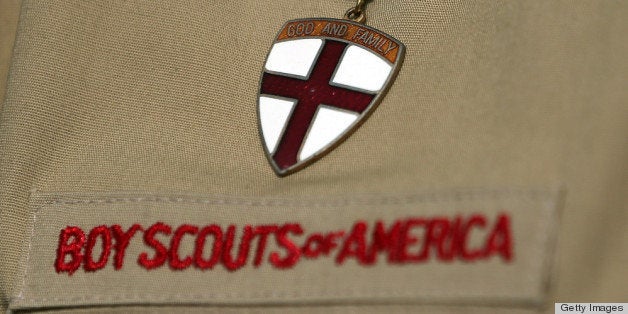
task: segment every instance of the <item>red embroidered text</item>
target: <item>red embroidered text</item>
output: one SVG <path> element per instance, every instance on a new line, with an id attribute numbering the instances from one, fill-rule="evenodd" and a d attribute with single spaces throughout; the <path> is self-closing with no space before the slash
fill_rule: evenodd
<path id="1" fill-rule="evenodd" d="M 347 263 L 357 263 L 365 266 L 383 263 L 403 265 L 433 261 L 448 262 L 458 261 L 471 262 L 497 257 L 506 262 L 513 260 L 513 242 L 510 219 L 507 214 L 501 214 L 491 221 L 481 214 L 465 216 L 424 218 L 416 217 L 401 219 L 388 223 L 380 220 L 373 222 L 357 221 L 347 230 L 308 233 L 300 223 L 293 223 L 237 226 L 201 225 L 184 224 L 176 227 L 160 222 L 147 226 L 136 224 L 130 226 L 104 225 L 94 227 L 88 232 L 77 226 L 68 226 L 60 231 L 55 268 L 57 272 L 71 275 L 81 267 L 87 272 L 95 272 L 111 264 L 114 270 L 122 270 L 125 259 L 132 258 L 142 267 L 149 270 L 167 266 L 173 270 L 180 271 L 192 268 L 208 271 L 219 265 L 232 272 L 247 266 L 257 268 L 267 264 L 278 269 L 288 269 L 305 260 L 327 258 L 339 265 Z M 125 254 L 132 241 L 143 239 L 144 250 L 134 257 Z"/>

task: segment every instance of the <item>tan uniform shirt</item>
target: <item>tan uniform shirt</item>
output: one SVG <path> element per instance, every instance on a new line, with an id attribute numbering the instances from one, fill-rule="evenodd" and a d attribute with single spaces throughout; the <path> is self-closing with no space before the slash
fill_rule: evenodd
<path id="1" fill-rule="evenodd" d="M 344 143 L 312 166 L 285 178 L 277 177 L 267 162 L 259 139 L 256 108 L 261 70 L 272 41 L 285 20 L 312 17 L 340 18 L 353 1 L 245 1 L 101 1 L 23 1 L 0 120 L 0 308 L 14 310 L 111 311 L 257 311 L 481 313 L 552 313 L 554 302 L 628 302 L 628 230 L 627 191 L 628 129 L 627 58 L 628 4 L 624 1 L 375 1 L 368 5 L 369 24 L 406 44 L 406 60 L 393 87 L 372 116 Z M 3 56 L 11 45 L 13 1 L 2 1 Z"/>

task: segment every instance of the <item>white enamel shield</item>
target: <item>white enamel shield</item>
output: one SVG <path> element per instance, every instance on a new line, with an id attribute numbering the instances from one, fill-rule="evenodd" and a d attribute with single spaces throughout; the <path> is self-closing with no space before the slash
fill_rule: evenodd
<path id="1" fill-rule="evenodd" d="M 290 174 L 310 164 L 329 152 L 350 135 L 375 109 L 392 83 L 403 61 L 405 50 L 403 44 L 390 36 L 369 27 L 346 20 L 324 19 L 291 20 L 283 26 L 271 48 L 265 63 L 261 80 L 258 104 L 259 129 L 265 152 L 272 167 L 279 176 Z"/>

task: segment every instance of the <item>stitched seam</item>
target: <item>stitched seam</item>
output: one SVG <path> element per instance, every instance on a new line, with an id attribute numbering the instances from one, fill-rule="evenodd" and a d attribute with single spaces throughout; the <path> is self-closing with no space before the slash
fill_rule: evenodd
<path id="1" fill-rule="evenodd" d="M 337 293 L 325 294 L 320 292 L 316 294 L 309 293 L 289 292 L 270 292 L 268 293 L 223 293 L 201 294 L 170 294 L 161 296 L 150 294 L 135 294 L 113 295 L 101 297 L 99 296 L 89 296 L 53 298 L 42 298 L 32 299 L 30 303 L 54 301 L 58 302 L 71 301 L 117 301 L 121 300 L 130 301 L 144 301 L 155 302 L 185 299 L 183 301 L 187 300 L 203 300 L 209 303 L 213 301 L 207 298 L 218 297 L 223 299 L 216 302 L 227 301 L 227 302 L 241 298 L 257 298 L 265 300 L 284 301 L 316 301 L 321 297 L 339 296 Z M 440 293 L 436 296 L 432 295 L 428 295 L 418 296 L 414 293 L 405 291 L 382 292 L 372 289 L 366 290 L 344 290 L 342 296 L 332 300 L 337 300 L 349 298 L 366 299 L 376 297 L 411 297 L 420 300 L 429 298 L 443 301 L 447 298 L 452 297 L 461 297 L 458 294 Z M 524 298 L 513 296 L 468 296 L 463 299 L 483 301 L 512 300 L 527 300 L 530 298 Z M 289 300 L 281 299 L 280 298 L 290 297 L 295 299 Z M 297 298 L 306 296 L 312 298 Z M 259 302 L 257 299 L 251 302 Z M 243 301 L 242 303 L 251 303 Z M 365 296 L 366 293 L 370 294 Z"/>
<path id="2" fill-rule="evenodd" d="M 30 261 L 32 250 L 32 245 L 34 238 L 35 227 L 37 220 L 37 210 L 33 210 L 33 218 L 31 226 L 30 238 L 28 243 L 25 264 L 25 269 L 21 287 L 20 292 L 16 298 L 22 300 L 24 299 L 24 293 L 26 288 L 26 284 L 27 278 L 30 272 L 31 265 Z"/>
<path id="3" fill-rule="evenodd" d="M 68 199 L 44 200 L 43 203 L 47 205 L 80 205 L 103 204 L 134 203 L 157 203 L 174 204 L 179 203 L 244 206 L 311 206 L 330 207 L 356 205 L 405 205 L 417 203 L 431 203 L 487 200 L 506 199 L 517 197 L 524 197 L 531 200 L 544 199 L 551 199 L 552 193 L 539 191 L 495 190 L 465 191 L 457 191 L 423 194 L 413 194 L 405 196 L 392 196 L 343 198 L 328 200 L 293 200 L 281 198 L 255 201 L 245 199 L 224 197 L 208 198 L 198 198 L 182 196 L 118 197 L 109 197 L 78 199 Z M 35 198 L 41 198 L 48 194 L 41 194 Z"/>

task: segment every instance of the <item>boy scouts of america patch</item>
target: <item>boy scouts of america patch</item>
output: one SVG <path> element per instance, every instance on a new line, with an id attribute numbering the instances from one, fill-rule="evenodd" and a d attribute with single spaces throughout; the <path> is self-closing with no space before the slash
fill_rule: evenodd
<path id="1" fill-rule="evenodd" d="M 265 63 L 261 80 L 258 101 L 258 115 L 261 137 L 266 155 L 277 175 L 283 176 L 293 173 L 314 162 L 336 147 L 370 116 L 391 86 L 402 64 L 405 52 L 404 45 L 392 37 L 372 28 L 350 20 L 315 18 L 289 21 L 282 27 L 271 48 Z"/>

